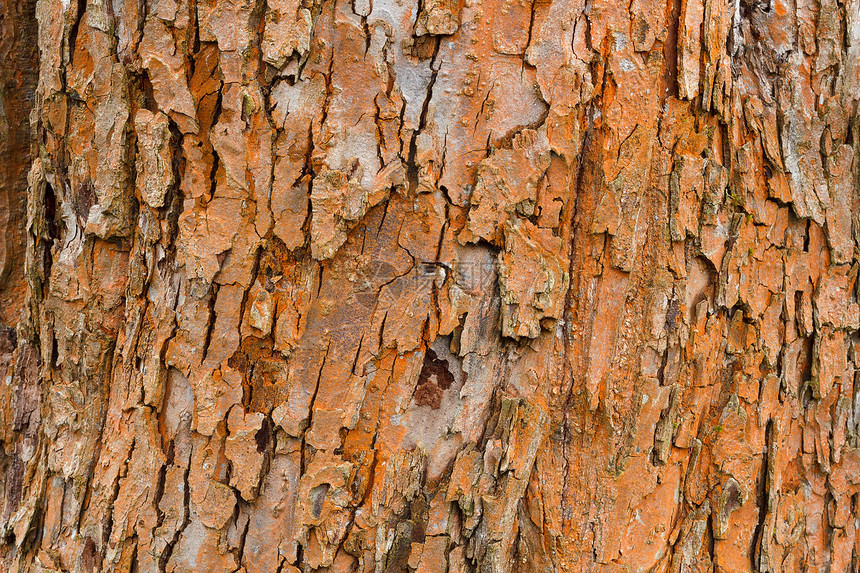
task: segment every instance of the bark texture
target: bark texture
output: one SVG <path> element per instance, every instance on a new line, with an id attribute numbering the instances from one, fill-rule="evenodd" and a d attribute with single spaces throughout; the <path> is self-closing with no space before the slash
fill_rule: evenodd
<path id="1" fill-rule="evenodd" d="M 18 324 L 22 314 L 27 282 L 24 275 L 25 254 L 28 242 L 25 226 L 26 219 L 27 175 L 31 160 L 31 138 L 29 114 L 33 106 L 37 77 L 37 26 L 35 18 L 36 0 L 3 0 L 0 4 L 0 444 L 0 507 L 0 522 L 5 523 L 16 510 L 21 499 L 26 461 L 32 458 L 39 421 L 38 385 L 21 383 L 24 372 L 16 369 L 16 358 L 20 356 L 22 365 L 31 364 L 29 373 L 36 375 L 37 356 L 24 350 L 18 351 Z M 16 544 L 4 526 L 1 554 L 4 567 L 10 545 Z M 26 320 L 20 325 L 26 333 Z"/>
<path id="2" fill-rule="evenodd" d="M 858 270 L 860 139 L 860 0 L 179 0 L 37 0 L 38 80 L 32 118 L 34 158 L 27 160 L 25 99 L 7 87 L 37 68 L 2 68 L 6 147 L 0 211 L 11 220 L 24 199 L 19 174 L 29 166 L 26 221 L 26 294 L 3 304 L 3 313 L 25 312 L 4 363 L 16 362 L 0 392 L 4 480 L 0 557 L 3 571 L 234 572 L 785 571 L 860 570 L 860 316 Z M 0 57 L 35 46 L 32 2 L 5 0 Z M 4 292 L 24 292 L 8 277 Z M 17 244 L 7 238 L 4 262 Z"/>

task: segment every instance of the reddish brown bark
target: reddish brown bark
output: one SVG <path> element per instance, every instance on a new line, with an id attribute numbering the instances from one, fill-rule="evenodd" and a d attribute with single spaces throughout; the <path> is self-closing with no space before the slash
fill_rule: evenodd
<path id="1" fill-rule="evenodd" d="M 0 341 L 9 372 L 2 396 L 4 493 L 0 556 L 7 571 L 418 571 L 858 571 L 860 521 L 858 231 L 860 0 L 696 0 L 410 1 L 38 0 L 39 62 L 30 159 L 26 117 L 29 66 L 1 70 L 20 88 L 3 92 L 8 133 L 0 212 L 23 225 L 23 174 L 28 168 L 26 227 L 8 226 L 0 322 L 17 325 L 18 340 Z M 33 62 L 34 16 L 15 4 L 3 27 L 3 54 Z"/>

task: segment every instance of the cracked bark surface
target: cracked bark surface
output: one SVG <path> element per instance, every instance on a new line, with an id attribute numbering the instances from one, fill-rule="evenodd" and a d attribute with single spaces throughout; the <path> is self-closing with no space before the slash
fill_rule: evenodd
<path id="1" fill-rule="evenodd" d="M 0 332 L 3 510 L 0 520 L 0 569 L 7 571 L 235 572 L 784 571 L 860 571 L 860 304 L 858 300 L 860 189 L 860 0 L 631 0 L 351 0 L 7 0 L 0 22 L 0 152 L 0 213 L 6 217 L 0 302 Z"/>

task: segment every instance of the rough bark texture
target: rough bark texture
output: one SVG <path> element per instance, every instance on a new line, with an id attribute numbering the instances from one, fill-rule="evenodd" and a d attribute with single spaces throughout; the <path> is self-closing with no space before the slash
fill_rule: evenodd
<path id="1" fill-rule="evenodd" d="M 39 390 L 37 384 L 37 356 L 26 348 L 18 348 L 18 323 L 21 318 L 27 285 L 24 274 L 25 253 L 29 242 L 24 228 L 27 218 L 27 172 L 31 162 L 31 138 L 29 115 L 34 101 L 37 78 L 37 27 L 35 17 L 36 0 L 1 0 L 0 5 L 0 444 L 0 518 L 3 541 L 0 550 L 4 567 L 10 547 L 16 545 L 12 534 L 6 532 L 5 524 L 18 507 L 22 497 L 25 467 L 33 456 L 39 425 Z M 21 323 L 22 332 L 27 333 L 26 320 Z M 16 370 L 16 359 L 21 366 Z"/>
<path id="2" fill-rule="evenodd" d="M 6 218 L 0 324 L 21 323 L 0 342 L 8 374 L 0 392 L 4 492 L 0 531 L 0 569 L 7 571 L 261 572 L 756 571 L 858 571 L 860 515 L 860 316 L 858 270 L 860 139 L 860 0 L 463 0 L 37 0 L 5 0 L 1 39 L 0 212 Z M 21 179 L 29 167 L 25 238 L 16 232 L 25 198 Z M 26 88 L 35 68 L 36 19 L 38 23 L 38 83 L 32 103 Z M 31 102 L 34 158 L 28 159 L 27 111 Z"/>

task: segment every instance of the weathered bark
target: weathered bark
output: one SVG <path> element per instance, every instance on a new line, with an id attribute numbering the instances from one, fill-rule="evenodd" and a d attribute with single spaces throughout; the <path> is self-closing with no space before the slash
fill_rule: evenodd
<path id="1" fill-rule="evenodd" d="M 19 506 L 27 462 L 32 459 L 39 425 L 39 386 L 26 383 L 25 377 L 30 375 L 29 382 L 36 382 L 36 355 L 23 348 L 18 350 L 18 332 L 16 328 L 22 315 L 27 283 L 24 274 L 25 253 L 27 248 L 26 222 L 27 172 L 30 164 L 31 138 L 29 116 L 34 100 L 37 77 L 37 27 L 35 17 L 36 0 L 4 0 L 0 8 L 0 380 L 0 443 L 0 490 L 2 497 L 0 520 L 6 523 Z M 15 546 L 14 534 L 4 528 L 5 547 L 0 550 L 5 558 L 9 546 Z M 23 333 L 27 331 L 25 321 L 21 326 Z M 20 366 L 16 374 L 16 358 Z"/>
<path id="2" fill-rule="evenodd" d="M 9 338 L 1 396 L 4 491 L 0 554 L 3 571 L 339 571 L 860 571 L 860 420 L 858 266 L 860 139 L 860 0 L 479 1 L 393 0 L 38 0 L 38 84 L 33 111 L 32 162 L 27 149 L 27 67 L 2 67 L 4 151 L 0 214 L 23 225 L 21 174 L 29 167 L 25 238 L 7 224 L 0 324 L 23 318 Z M 34 62 L 32 2 L 7 0 L 0 54 Z M 9 254 L 26 239 L 26 262 Z"/>

